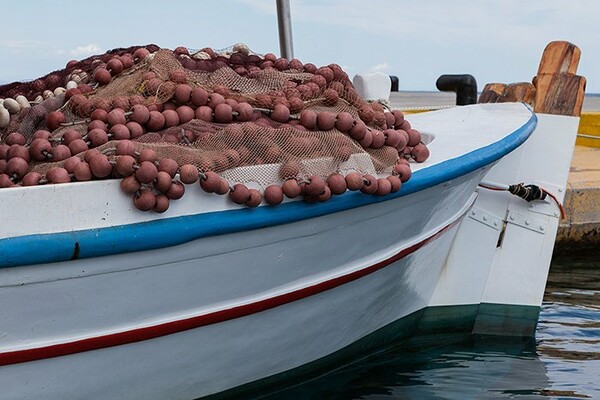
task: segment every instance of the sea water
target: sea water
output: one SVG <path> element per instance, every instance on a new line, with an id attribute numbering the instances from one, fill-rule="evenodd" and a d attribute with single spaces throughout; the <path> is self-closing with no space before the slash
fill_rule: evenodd
<path id="1" fill-rule="evenodd" d="M 600 254 L 584 254 L 575 256 L 558 256 L 553 259 L 535 339 L 526 340 L 511 340 L 507 338 L 465 338 L 457 344 L 436 344 L 429 348 L 399 347 L 376 354 L 312 380 L 266 396 L 257 395 L 251 397 L 273 400 L 328 399 L 335 400 L 358 399 L 374 400 L 407 399 L 600 399 Z"/>

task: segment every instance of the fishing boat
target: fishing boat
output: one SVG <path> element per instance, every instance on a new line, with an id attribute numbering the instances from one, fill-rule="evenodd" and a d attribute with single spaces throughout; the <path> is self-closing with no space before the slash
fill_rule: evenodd
<path id="1" fill-rule="evenodd" d="M 545 284 L 578 121 L 576 105 L 568 116 L 538 112 L 524 102 L 467 105 L 410 116 L 411 125 L 419 130 L 432 155 L 425 162 L 412 165 L 412 176 L 398 192 L 379 197 L 349 191 L 324 202 L 310 203 L 289 199 L 278 205 L 250 208 L 207 193 L 195 184 L 163 214 L 138 211 L 115 179 L 0 189 L 0 322 L 0 399 L 132 399 L 186 399 L 227 396 L 331 366 L 409 337 L 447 331 L 524 336 L 533 336 Z M 508 193 L 534 190 L 521 182 L 535 184 L 541 195 L 531 203 Z M 240 166 L 253 176 L 268 172 L 269 165 Z"/>

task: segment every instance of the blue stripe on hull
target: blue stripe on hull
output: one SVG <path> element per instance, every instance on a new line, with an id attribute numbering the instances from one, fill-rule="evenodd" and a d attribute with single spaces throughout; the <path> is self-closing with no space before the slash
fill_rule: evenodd
<path id="1" fill-rule="evenodd" d="M 348 192 L 323 203 L 290 202 L 273 207 L 264 206 L 253 209 L 243 209 L 208 213 L 170 218 L 121 226 L 48 234 L 39 234 L 0 239 L 0 267 L 8 267 L 65 261 L 78 258 L 86 258 L 162 248 L 181 244 L 198 238 L 261 228 L 293 222 L 389 200 L 414 193 L 467 174 L 498 160 L 524 143 L 534 130 L 537 123 L 537 117 L 532 113 L 531 118 L 521 127 L 500 141 L 461 156 L 415 172 L 409 181 L 404 184 L 399 192 L 382 197 L 372 196 L 354 192 Z"/>

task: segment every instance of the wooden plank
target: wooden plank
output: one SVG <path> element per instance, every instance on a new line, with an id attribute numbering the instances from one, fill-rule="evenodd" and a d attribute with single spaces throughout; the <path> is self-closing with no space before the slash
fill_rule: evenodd
<path id="1" fill-rule="evenodd" d="M 537 113 L 541 113 L 561 115 L 580 116 L 583 102 L 586 82 L 585 77 L 564 73 L 557 74 L 541 74 L 536 77 L 536 97 L 534 111 Z"/>
<path id="2" fill-rule="evenodd" d="M 576 74 L 581 54 L 581 50 L 575 45 L 569 42 L 563 41 L 553 41 L 548 44 L 544 50 L 539 66 L 537 75 L 563 73 Z"/>

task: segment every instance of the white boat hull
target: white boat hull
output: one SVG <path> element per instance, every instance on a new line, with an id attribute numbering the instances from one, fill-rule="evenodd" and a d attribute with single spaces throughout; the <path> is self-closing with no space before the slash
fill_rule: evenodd
<path id="1" fill-rule="evenodd" d="M 4 282 L 12 272 L 29 278 L 28 284 L 2 287 L 0 321 L 26 319 L 35 323 L 24 323 L 1 339 L 4 349 L 0 361 L 35 359 L 0 367 L 0 385 L 3 398 L 71 398 L 79 392 L 86 398 L 124 398 L 191 399 L 215 393 L 302 366 L 336 352 L 383 327 L 428 306 L 460 220 L 475 199 L 474 190 L 484 170 L 467 175 L 453 185 L 440 185 L 405 198 L 329 215 L 270 228 L 197 240 L 174 248 L 2 270 Z M 38 270 L 62 278 L 57 280 L 34 280 Z M 179 327 L 196 318 L 195 328 Z M 364 235 L 377 229 L 378 235 Z M 105 382 L 118 382 L 106 388 Z"/>
<path id="2" fill-rule="evenodd" d="M 132 210 L 130 200 L 119 193 L 118 182 L 108 181 L 0 190 L 0 203 L 18 192 L 21 207 L 0 210 L 0 217 L 11 226 L 0 230 L 0 347 L 0 399 L 166 399 L 195 399 L 292 373 L 340 354 L 359 353 L 429 329 L 433 306 L 442 304 L 446 287 L 439 284 L 457 273 L 447 260 L 461 222 L 475 201 L 477 184 L 497 160 L 524 142 L 535 127 L 535 117 L 526 106 L 503 104 L 436 113 L 421 121 L 425 137 L 434 137 L 430 161 L 419 166 L 400 193 L 380 198 L 350 192 L 323 204 L 288 203 L 274 208 L 265 206 L 252 210 L 230 205 L 224 198 L 203 193 L 198 186 L 189 187 L 185 197 L 174 205 L 167 218 Z M 479 300 L 458 304 L 478 307 L 482 300 L 480 286 L 454 288 L 470 294 L 479 291 Z M 435 135 L 444 128 L 450 136 Z M 476 310 L 467 325 L 473 326 Z M 42 191 L 46 202 L 38 203 Z"/>

